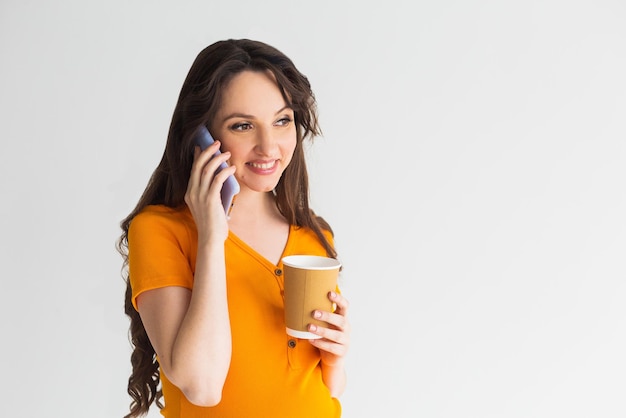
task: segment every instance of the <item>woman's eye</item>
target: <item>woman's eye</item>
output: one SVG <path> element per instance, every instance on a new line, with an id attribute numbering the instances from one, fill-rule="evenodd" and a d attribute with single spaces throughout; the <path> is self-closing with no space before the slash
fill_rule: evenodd
<path id="1" fill-rule="evenodd" d="M 251 129 L 251 124 L 247 123 L 237 123 L 231 127 L 231 129 L 241 131 L 243 131 Z"/>
<path id="2" fill-rule="evenodd" d="M 290 117 L 286 117 L 279 119 L 276 123 L 276 125 L 283 126 L 285 126 L 289 124 L 292 120 Z"/>

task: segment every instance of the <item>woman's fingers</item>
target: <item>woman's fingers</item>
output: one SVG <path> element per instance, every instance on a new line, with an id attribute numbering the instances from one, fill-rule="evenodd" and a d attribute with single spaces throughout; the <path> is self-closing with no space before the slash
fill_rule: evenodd
<path id="1" fill-rule="evenodd" d="M 220 173 L 216 174 L 220 165 L 225 162 L 230 158 L 230 153 L 226 152 L 218 155 L 215 155 L 219 148 L 220 143 L 217 141 L 201 152 L 197 146 L 194 152 L 194 159 L 187 189 L 186 198 L 187 204 L 191 201 L 202 200 L 205 195 L 209 193 L 212 188 L 217 188 L 219 191 L 227 176 L 234 173 L 234 168 L 225 170 L 225 174 Z"/>
<path id="2" fill-rule="evenodd" d="M 234 172 L 234 167 L 227 167 L 218 173 L 219 166 L 230 158 L 230 152 L 226 152 L 213 157 L 204 165 L 201 176 L 200 183 L 200 187 L 204 190 L 208 189 L 214 186 L 220 186 L 216 188 L 221 191 L 221 186 L 227 177 Z M 221 173 L 224 171 L 228 172 L 225 174 Z"/>
<path id="3" fill-rule="evenodd" d="M 202 152 L 197 145 L 194 149 L 194 161 L 192 165 L 189 182 L 191 184 L 199 184 L 202 172 L 207 163 L 212 159 L 215 154 L 219 149 L 220 145 L 220 141 L 216 141 L 208 147 Z"/>
<path id="4" fill-rule="evenodd" d="M 331 291 L 328 296 L 331 301 L 336 304 L 335 314 L 336 312 L 344 316 L 347 314 L 349 306 L 348 300 L 340 294 L 336 292 Z"/>
<path id="5" fill-rule="evenodd" d="M 309 324 L 309 331 L 314 333 L 320 336 L 324 339 L 342 345 L 346 345 L 349 341 L 349 337 L 345 330 L 341 329 L 336 329 L 328 328 L 320 326 L 313 324 Z"/>
<path id="6" fill-rule="evenodd" d="M 328 327 L 321 326 L 314 324 L 309 324 L 309 331 L 321 336 L 322 340 L 312 340 L 315 346 L 336 355 L 344 355 L 349 344 L 351 331 L 349 322 L 346 315 L 348 310 L 349 304 L 346 298 L 335 292 L 329 292 L 329 298 L 336 306 L 335 312 L 330 312 L 317 310 L 312 313 L 313 318 L 328 323 Z"/>
<path id="7" fill-rule="evenodd" d="M 312 316 L 316 319 L 321 321 L 326 322 L 333 327 L 337 329 L 342 330 L 346 329 L 348 324 L 347 320 L 345 316 L 340 314 L 322 311 L 314 311 Z"/>
<path id="8" fill-rule="evenodd" d="M 322 336 L 322 338 L 309 340 L 312 345 L 318 348 L 324 352 L 334 356 L 329 358 L 329 355 L 323 355 L 323 358 L 327 364 L 331 364 L 335 362 L 343 357 L 347 354 L 349 346 L 347 343 L 342 343 L 326 337 L 321 334 L 317 334 Z M 320 327 L 317 327 L 321 330 L 324 330 Z"/>

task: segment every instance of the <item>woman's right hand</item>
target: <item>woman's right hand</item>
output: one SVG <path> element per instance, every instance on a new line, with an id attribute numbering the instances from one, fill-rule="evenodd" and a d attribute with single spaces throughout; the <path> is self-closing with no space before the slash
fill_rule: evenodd
<path id="1" fill-rule="evenodd" d="M 194 159 L 184 199 L 192 214 L 198 231 L 198 244 L 214 240 L 225 241 L 228 235 L 228 228 L 227 219 L 221 201 L 220 192 L 227 177 L 235 172 L 235 166 L 230 166 L 215 174 L 221 163 L 229 159 L 231 153 L 227 152 L 215 156 L 220 146 L 220 142 L 216 141 L 203 151 L 197 146 L 194 151 Z"/>

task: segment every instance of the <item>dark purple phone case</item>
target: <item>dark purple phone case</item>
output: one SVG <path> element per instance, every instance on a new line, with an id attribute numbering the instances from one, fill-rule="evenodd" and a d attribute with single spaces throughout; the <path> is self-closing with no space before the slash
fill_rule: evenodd
<path id="1" fill-rule="evenodd" d="M 221 199 L 226 214 L 229 215 L 233 203 L 234 197 L 240 190 L 240 186 L 232 174 L 225 181 L 221 190 Z M 204 150 L 214 142 L 213 138 L 206 127 L 202 125 L 198 130 L 194 139 L 196 144 L 203 150 Z M 227 165 L 224 161 L 220 166 L 217 171 L 218 172 L 222 169 L 227 167 Z M 215 155 L 221 154 L 219 149 Z"/>

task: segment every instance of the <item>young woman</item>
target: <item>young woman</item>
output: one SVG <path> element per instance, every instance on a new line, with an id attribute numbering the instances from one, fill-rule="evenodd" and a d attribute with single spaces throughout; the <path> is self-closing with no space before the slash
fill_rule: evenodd
<path id="1" fill-rule="evenodd" d="M 120 224 L 123 232 L 118 243 L 127 270 L 126 313 L 130 318 L 130 331 L 133 347 L 128 392 L 132 399 L 129 417 L 144 415 L 155 400 L 164 417 L 340 417 L 342 408 L 338 399 L 346 385 L 344 359 L 350 343 L 350 326 L 346 316 L 349 302 L 337 291 L 327 295 L 337 308 L 332 312 L 312 312 L 312 316 L 330 324 L 328 328 L 311 324 L 308 330 L 322 337 L 309 341 L 287 336 L 284 321 L 282 257 L 292 254 L 311 254 L 337 258 L 331 227 L 309 208 L 308 181 L 302 142 L 319 134 L 314 96 L 307 78 L 299 72 L 290 59 L 276 49 L 259 41 L 230 39 L 208 46 L 197 56 L 185 80 L 172 119 L 164 155 L 133 212 Z M 241 188 L 227 218 L 219 196 L 223 183 L 233 173 Z M 194 135 L 203 124 L 217 141 L 202 152 L 194 143 Z M 227 160 L 229 167 L 216 173 L 218 166 Z"/>

